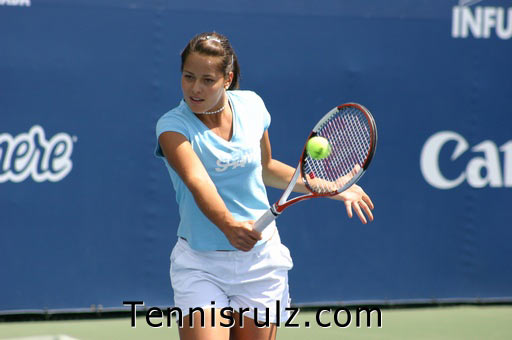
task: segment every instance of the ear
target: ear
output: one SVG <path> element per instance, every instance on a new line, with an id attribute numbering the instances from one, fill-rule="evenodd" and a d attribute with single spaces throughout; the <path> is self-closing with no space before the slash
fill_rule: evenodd
<path id="1" fill-rule="evenodd" d="M 230 71 L 225 79 L 225 89 L 228 89 L 231 84 L 233 80 L 234 74 L 232 71 Z"/>

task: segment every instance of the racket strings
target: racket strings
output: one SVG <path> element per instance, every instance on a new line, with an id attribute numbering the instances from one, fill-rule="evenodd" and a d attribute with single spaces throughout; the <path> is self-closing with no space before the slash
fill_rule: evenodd
<path id="1" fill-rule="evenodd" d="M 317 135 L 325 138 L 330 142 L 331 152 L 329 156 L 323 159 L 314 159 L 307 155 L 303 161 L 304 179 L 311 191 L 321 194 L 328 193 L 342 190 L 361 171 L 370 151 L 371 143 L 371 132 L 368 120 L 363 112 L 356 107 L 350 106 L 345 106 L 328 118 L 317 131 Z"/>

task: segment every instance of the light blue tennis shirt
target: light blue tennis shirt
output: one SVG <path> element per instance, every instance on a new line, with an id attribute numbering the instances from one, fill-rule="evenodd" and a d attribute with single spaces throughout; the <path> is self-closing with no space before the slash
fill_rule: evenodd
<path id="1" fill-rule="evenodd" d="M 170 131 L 178 132 L 186 137 L 203 164 L 230 212 L 237 221 L 256 220 L 270 207 L 262 177 L 260 140 L 270 124 L 271 119 L 262 99 L 253 91 L 227 91 L 228 99 L 233 112 L 233 135 L 229 142 L 214 133 L 196 117 L 183 99 L 179 106 L 164 114 L 159 120 L 156 127 L 157 145 L 155 154 L 163 159 L 170 175 L 176 194 L 176 199 L 179 205 L 180 220 L 177 235 L 186 239 L 192 248 L 200 251 L 215 250 L 235 250 L 218 227 L 211 222 L 202 212 L 197 205 L 192 194 L 180 177 L 168 163 L 158 142 L 158 138 L 163 132 Z M 269 233 L 276 225 L 271 225 L 265 231 L 263 237 Z"/>

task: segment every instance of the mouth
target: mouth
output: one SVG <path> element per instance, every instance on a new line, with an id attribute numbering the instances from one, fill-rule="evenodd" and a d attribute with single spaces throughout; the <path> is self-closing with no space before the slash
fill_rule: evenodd
<path id="1" fill-rule="evenodd" d="M 194 103 L 199 103 L 204 101 L 205 100 L 200 98 L 194 97 L 189 97 L 190 101 Z"/>

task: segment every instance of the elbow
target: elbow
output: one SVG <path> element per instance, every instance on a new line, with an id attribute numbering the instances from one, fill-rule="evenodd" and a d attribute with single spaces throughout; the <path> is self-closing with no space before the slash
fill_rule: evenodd
<path id="1" fill-rule="evenodd" d="M 263 173 L 268 172 L 272 170 L 272 168 L 274 161 L 272 158 L 262 158 L 261 162 L 262 168 Z"/>

